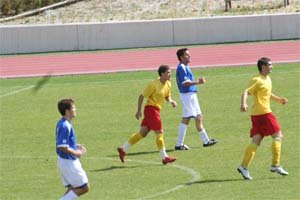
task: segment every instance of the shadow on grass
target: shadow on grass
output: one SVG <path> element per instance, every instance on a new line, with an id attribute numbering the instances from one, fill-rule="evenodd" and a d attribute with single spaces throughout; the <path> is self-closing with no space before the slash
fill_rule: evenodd
<path id="1" fill-rule="evenodd" d="M 153 153 L 157 154 L 160 152 L 156 150 L 154 151 L 149 151 L 139 152 L 131 153 L 127 153 L 126 156 L 133 156 L 140 155 L 155 154 Z M 114 154 L 114 155 L 107 156 L 110 157 L 119 157 L 119 156 L 118 154 Z M 166 150 L 166 152 L 171 152 L 175 151 L 172 149 L 168 149 L 170 150 Z"/>
<path id="2" fill-rule="evenodd" d="M 247 181 L 245 182 L 254 182 L 252 181 L 246 180 L 241 178 L 238 178 L 234 179 L 218 179 L 220 180 L 216 179 L 199 181 L 190 182 L 185 184 L 187 186 L 195 184 L 203 184 L 216 183 L 233 182 L 243 181 L 243 182 Z M 267 180 L 274 179 L 278 179 L 281 177 L 271 177 L 267 178 L 258 178 L 254 180 Z"/>
<path id="3" fill-rule="evenodd" d="M 238 179 L 222 179 L 218 180 L 216 179 L 210 180 L 206 180 L 200 181 L 202 180 L 198 181 L 191 182 L 184 184 L 187 186 L 197 184 L 201 184 L 214 183 L 218 183 L 229 182 L 240 181 L 244 181 L 246 180 L 240 178 Z"/>
<path id="4" fill-rule="evenodd" d="M 101 169 L 89 170 L 91 172 L 102 172 L 115 170 L 129 168 L 137 168 L 142 166 L 112 166 L 110 167 L 109 167 Z"/>

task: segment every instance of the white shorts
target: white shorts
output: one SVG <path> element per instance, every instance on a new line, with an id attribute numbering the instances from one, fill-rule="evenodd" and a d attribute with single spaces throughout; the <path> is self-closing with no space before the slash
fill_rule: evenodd
<path id="1" fill-rule="evenodd" d="M 188 92 L 190 93 L 180 93 L 180 97 L 182 104 L 182 117 L 184 118 L 188 118 L 195 117 L 200 115 L 201 116 L 202 114 L 198 100 L 197 93 L 193 92 Z"/>
<path id="2" fill-rule="evenodd" d="M 64 159 L 60 157 L 58 157 L 58 161 L 57 162 L 59 170 L 62 180 L 63 184 L 65 187 L 70 186 L 74 187 L 72 188 L 77 188 L 82 186 L 88 183 L 88 179 L 86 173 L 83 169 L 79 160 L 79 159 L 74 160 Z"/>

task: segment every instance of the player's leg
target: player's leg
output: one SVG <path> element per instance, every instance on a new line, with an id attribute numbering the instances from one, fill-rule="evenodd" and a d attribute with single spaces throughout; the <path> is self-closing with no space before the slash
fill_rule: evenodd
<path id="1" fill-rule="evenodd" d="M 237 170 L 241 173 L 244 178 L 245 179 L 252 180 L 252 178 L 249 173 L 248 168 L 255 155 L 257 148 L 260 144 L 263 138 L 260 134 L 256 134 L 252 136 L 252 140 L 250 144 L 247 147 L 245 151 L 244 157 L 242 163 L 238 168 Z"/>
<path id="2" fill-rule="evenodd" d="M 88 192 L 89 190 L 89 186 L 90 185 L 86 184 L 82 186 L 77 188 L 72 188 L 68 189 L 68 193 L 67 191 L 66 194 L 59 200 L 74 200 L 78 198 L 80 196 Z"/>
<path id="3" fill-rule="evenodd" d="M 175 158 L 169 157 L 166 152 L 165 143 L 164 141 L 163 128 L 160 113 L 161 112 L 157 109 L 151 109 L 151 114 L 149 117 L 149 119 L 151 119 L 148 124 L 149 129 L 154 131 L 156 134 L 156 144 L 160 154 L 161 155 L 163 164 L 165 164 L 173 162 L 177 159 Z"/>
<path id="4" fill-rule="evenodd" d="M 84 184 L 86 185 L 76 188 L 74 188 L 73 191 L 79 196 L 80 196 L 88 192 L 89 190 L 89 184 Z"/>
<path id="5" fill-rule="evenodd" d="M 144 126 L 141 126 L 139 131 L 138 133 L 134 133 L 129 139 L 128 142 L 123 145 L 123 149 L 126 153 L 128 151 L 129 147 L 135 144 L 145 137 L 146 137 L 149 132 L 148 128 Z"/>
<path id="6" fill-rule="evenodd" d="M 65 187 L 67 187 L 67 190 L 64 195 L 66 195 L 69 191 L 73 189 L 72 186 L 69 185 Z"/>
<path id="7" fill-rule="evenodd" d="M 194 118 L 198 114 L 200 113 L 200 109 L 198 103 L 197 95 L 192 93 L 188 93 L 186 94 L 181 94 L 180 97 L 182 105 L 182 120 L 180 124 L 179 123 L 178 137 L 177 142 L 175 146 L 175 150 L 188 150 L 190 149 L 185 143 L 184 145 L 185 134 L 186 136 L 187 127 L 190 121 L 190 118 Z M 199 107 L 197 108 L 199 109 L 195 109 L 195 106 Z"/>
<path id="8" fill-rule="evenodd" d="M 272 151 L 272 166 L 279 166 L 280 164 L 281 151 L 282 137 L 281 131 L 277 133 L 272 135 L 272 139 L 273 139 L 271 147 Z"/>
<path id="9" fill-rule="evenodd" d="M 217 143 L 218 141 L 214 139 L 209 139 L 208 135 L 203 125 L 203 118 L 200 114 L 195 117 L 195 122 L 196 128 L 198 131 L 201 139 L 203 143 L 203 147 L 206 147 L 211 146 Z"/>
<path id="10" fill-rule="evenodd" d="M 259 134 L 257 134 L 252 137 L 252 141 L 251 142 L 246 149 L 244 158 L 242 164 L 242 165 L 244 168 L 248 168 L 255 155 L 257 148 L 260 144 L 263 139 L 263 137 Z"/>
<path id="11" fill-rule="evenodd" d="M 197 94 L 193 94 L 191 98 L 191 106 L 193 110 L 195 118 L 195 122 L 196 128 L 203 143 L 203 147 L 208 147 L 213 145 L 217 143 L 218 141 L 214 139 L 209 139 L 208 135 L 203 125 L 203 117 L 202 113 L 198 99 Z"/>
<path id="12" fill-rule="evenodd" d="M 63 185 L 67 188 L 67 190 L 64 194 L 62 198 L 59 199 L 61 200 L 76 199 L 78 197 L 76 193 L 74 193 L 73 189 L 72 191 L 73 187 L 71 185 L 69 178 L 69 166 L 71 161 L 66 160 L 68 159 L 63 159 L 59 157 L 57 161 L 57 163 L 61 178 L 62 178 Z"/>
<path id="13" fill-rule="evenodd" d="M 190 118 L 182 118 L 182 120 L 180 124 L 179 123 L 178 135 L 177 142 L 175 146 L 175 150 L 188 150 L 190 149 L 186 144 L 185 146 L 184 141 L 185 137 L 188 124 L 189 124 Z"/>
<path id="14" fill-rule="evenodd" d="M 278 132 L 272 135 L 272 139 L 273 139 L 271 148 L 272 150 L 272 165 L 270 171 L 272 172 L 276 172 L 281 175 L 288 175 L 288 172 L 285 170 L 284 170 L 282 166 L 280 166 L 281 151 L 281 147 L 283 135 L 282 135 L 281 131 Z"/>
<path id="15" fill-rule="evenodd" d="M 145 126 L 141 126 L 139 131 L 138 133 L 134 133 L 129 139 L 128 141 L 124 143 L 122 147 L 118 147 L 118 151 L 121 162 L 125 162 L 125 158 L 126 154 L 131 146 L 135 144 L 141 140 L 142 138 L 146 137 L 149 132 L 149 129 Z"/>
<path id="16" fill-rule="evenodd" d="M 59 168 L 61 173 L 63 177 L 64 184 L 66 184 L 68 188 L 67 192 L 65 194 L 61 199 L 62 200 L 69 200 L 76 199 L 80 196 L 88 192 L 89 190 L 88 179 L 86 173 L 83 169 L 79 160 L 75 160 L 59 159 Z"/>
<path id="17" fill-rule="evenodd" d="M 69 189 L 69 193 L 68 191 L 62 198 L 59 199 L 62 200 L 74 200 L 78 198 L 80 196 L 76 194 L 73 190 L 72 188 L 70 191 Z"/>
<path id="18" fill-rule="evenodd" d="M 156 135 L 156 144 L 160 154 L 162 158 L 162 163 L 165 164 L 173 162 L 177 159 L 176 158 L 169 156 L 168 155 L 166 151 L 165 144 L 164 140 L 163 133 L 162 131 L 155 131 Z"/>
<path id="19" fill-rule="evenodd" d="M 179 125 L 178 133 L 177 142 L 175 146 L 175 150 L 186 150 L 191 149 L 186 145 L 184 143 L 184 141 L 188 125 L 191 117 L 195 116 L 194 115 L 192 108 L 191 101 L 191 95 L 189 94 L 180 94 L 180 98 L 182 106 L 182 119 Z"/>

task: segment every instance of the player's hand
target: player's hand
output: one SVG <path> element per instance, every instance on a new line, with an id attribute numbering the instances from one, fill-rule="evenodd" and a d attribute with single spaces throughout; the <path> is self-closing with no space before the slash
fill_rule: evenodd
<path id="1" fill-rule="evenodd" d="M 74 151 L 73 152 L 72 154 L 78 158 L 80 158 L 83 154 L 83 152 L 79 149 L 78 149 Z"/>
<path id="2" fill-rule="evenodd" d="M 176 107 L 177 106 L 177 102 L 173 100 L 171 100 L 170 103 L 172 106 L 172 107 Z"/>
<path id="3" fill-rule="evenodd" d="M 137 114 L 136 112 L 135 116 L 138 121 L 142 116 L 142 115 L 141 111 L 137 111 Z"/>
<path id="4" fill-rule="evenodd" d="M 203 77 L 200 77 L 198 80 L 198 84 L 204 84 L 206 81 L 207 80 Z"/>
<path id="5" fill-rule="evenodd" d="M 246 112 L 248 108 L 248 105 L 246 104 L 242 104 L 240 108 L 241 113 L 242 112 Z"/>
<path id="6" fill-rule="evenodd" d="M 287 103 L 288 103 L 288 99 L 286 98 L 280 98 L 279 101 L 279 103 L 283 104 L 283 105 Z"/>
<path id="7" fill-rule="evenodd" d="M 82 144 L 77 144 L 78 151 L 79 150 L 80 150 L 82 154 L 81 155 L 85 154 L 86 153 L 86 149 L 84 145 Z"/>

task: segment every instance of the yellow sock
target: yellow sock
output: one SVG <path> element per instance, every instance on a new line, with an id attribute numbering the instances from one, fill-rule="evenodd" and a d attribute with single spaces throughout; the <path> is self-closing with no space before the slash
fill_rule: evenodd
<path id="1" fill-rule="evenodd" d="M 254 143 L 250 143 L 247 148 L 246 150 L 242 164 L 242 165 L 244 168 L 248 168 L 255 155 L 257 147 L 258 146 Z"/>
<path id="2" fill-rule="evenodd" d="M 272 165 L 274 166 L 278 166 L 280 165 L 281 149 L 281 138 L 274 138 L 272 144 Z"/>
<path id="3" fill-rule="evenodd" d="M 129 139 L 128 143 L 131 145 L 133 145 L 143 138 L 143 137 L 140 133 L 136 133 L 132 135 Z"/>
<path id="4" fill-rule="evenodd" d="M 160 150 L 165 149 L 165 145 L 163 135 L 161 132 L 160 134 L 156 134 L 156 142 L 158 150 Z"/>

